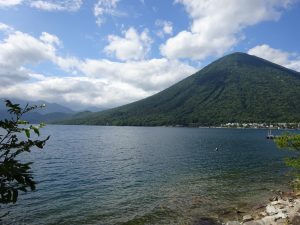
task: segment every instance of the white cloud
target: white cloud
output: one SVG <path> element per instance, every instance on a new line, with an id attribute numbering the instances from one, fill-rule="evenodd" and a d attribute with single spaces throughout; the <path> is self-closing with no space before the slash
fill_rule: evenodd
<path id="1" fill-rule="evenodd" d="M 40 39 L 41 40 L 45 43 L 52 45 L 57 45 L 57 46 L 61 45 L 61 43 L 58 37 L 54 35 L 50 34 L 46 32 L 42 32 L 42 36 L 41 34 Z"/>
<path id="2" fill-rule="evenodd" d="M 84 107 L 89 106 L 102 106 L 111 107 L 124 104 L 144 98 L 157 92 L 182 79 L 195 72 L 195 68 L 176 61 L 170 61 L 166 59 L 155 59 L 147 61 L 124 63 L 119 63 L 106 60 L 98 60 L 89 59 L 76 64 L 80 68 L 85 75 L 76 77 L 48 77 L 41 74 L 30 73 L 31 82 L 19 83 L 0 89 L 0 96 L 11 97 L 32 100 L 38 100 L 42 99 L 51 102 L 55 102 L 68 105 Z"/>
<path id="3" fill-rule="evenodd" d="M 116 80 L 130 84 L 143 89 L 143 90 L 150 91 L 150 93 L 159 91 L 195 72 L 195 68 L 180 62 L 176 60 L 170 60 L 164 58 L 160 59 L 155 59 L 139 61 L 134 61 L 122 63 L 105 60 L 94 60 L 90 59 L 85 61 L 78 66 L 81 71 L 89 77 L 93 78 L 102 79 L 108 79 L 112 82 Z"/>
<path id="4" fill-rule="evenodd" d="M 257 24 L 263 21 L 278 20 L 280 17 L 282 10 L 289 6 L 294 0 L 207 0 L 176 0 L 176 2 L 184 5 L 192 21 L 189 30 L 184 30 L 180 32 L 175 36 L 167 40 L 166 43 L 161 46 L 161 54 L 169 58 L 190 58 L 194 60 L 201 60 L 213 55 L 219 56 L 223 54 L 236 44 L 241 38 L 241 32 L 245 27 Z"/>
<path id="5" fill-rule="evenodd" d="M 93 12 L 94 10 L 94 15 L 96 18 L 96 23 L 99 27 L 100 26 L 105 22 L 105 16 L 109 15 L 112 16 L 121 16 L 125 14 L 121 12 L 116 9 L 117 7 L 117 5 L 120 0 L 98 0 L 94 7 Z"/>
<path id="6" fill-rule="evenodd" d="M 283 51 L 278 49 L 271 48 L 269 45 L 263 44 L 250 49 L 247 53 L 253 55 L 263 58 L 267 60 L 283 66 L 297 71 L 300 71 L 300 55 Z"/>
<path id="7" fill-rule="evenodd" d="M 0 22 L 0 32 L 3 32 L 8 33 L 13 31 L 14 29 L 10 26 L 6 24 Z"/>
<path id="8" fill-rule="evenodd" d="M 32 100 L 38 100 L 42 99 L 50 102 L 54 102 L 78 107 L 97 106 L 113 106 L 118 105 L 148 96 L 148 93 L 141 89 L 126 83 L 116 81 L 114 82 L 105 82 L 99 79 L 94 79 L 86 77 L 47 77 L 49 78 L 32 83 L 17 84 L 0 90 L 0 95 L 3 96 Z"/>
<path id="9" fill-rule="evenodd" d="M 10 7 L 18 5 L 22 3 L 24 1 L 22 0 L 0 0 L 0 8 L 5 7 Z"/>
<path id="10" fill-rule="evenodd" d="M 175 60 L 169 60 L 164 58 L 147 60 L 135 61 L 117 62 L 101 59 L 88 59 L 82 60 L 73 56 L 69 57 L 63 57 L 57 53 L 57 46 L 61 45 L 61 41 L 55 35 L 44 32 L 37 38 L 25 33 L 18 31 L 12 33 L 8 33 L 6 38 L 0 41 L 0 81 L 3 87 L 0 90 L 0 96 L 12 98 L 13 97 L 28 100 L 43 100 L 65 104 L 71 106 L 115 106 L 141 99 L 159 91 L 194 73 L 197 70 L 193 67 Z M 36 72 L 28 67 L 32 68 L 39 63 L 45 61 L 52 62 L 62 70 L 77 74 L 65 77 L 59 76 L 51 76 Z M 139 38 L 144 35 L 138 34 Z M 144 37 L 141 39 L 148 39 Z"/>
<path id="11" fill-rule="evenodd" d="M 30 70 L 26 69 L 26 65 L 34 65 L 44 60 L 55 60 L 56 51 L 55 47 L 50 43 L 40 39 L 35 38 L 25 33 L 18 31 L 14 31 L 16 32 L 9 33 L 5 39 L 0 42 L 0 80 L 1 84 L 5 86 L 24 81 L 30 78 L 29 74 Z M 44 37 L 43 35 L 40 37 Z"/>
<path id="12" fill-rule="evenodd" d="M 160 20 L 156 20 L 155 25 L 159 27 L 160 28 L 162 29 L 157 32 L 157 35 L 162 38 L 165 36 L 163 35 L 172 35 L 173 33 L 173 26 L 172 22 L 168 21 Z"/>
<path id="13" fill-rule="evenodd" d="M 31 7 L 43 10 L 50 11 L 75 11 L 79 10 L 82 4 L 82 0 L 33 0 L 29 3 Z"/>
<path id="14" fill-rule="evenodd" d="M 124 37 L 116 36 L 111 34 L 108 38 L 109 43 L 104 49 L 104 50 L 108 55 L 112 55 L 121 60 L 139 60 L 144 59 L 147 54 L 150 50 L 152 41 L 148 34 L 148 30 L 146 29 L 142 32 L 139 34 L 134 28 L 130 28 L 126 31 L 124 31 Z"/>

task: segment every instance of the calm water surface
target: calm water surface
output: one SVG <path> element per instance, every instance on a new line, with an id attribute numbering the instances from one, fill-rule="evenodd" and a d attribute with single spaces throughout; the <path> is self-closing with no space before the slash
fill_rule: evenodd
<path id="1" fill-rule="evenodd" d="M 272 195 L 270 189 L 279 189 L 285 186 L 288 179 L 287 170 L 282 161 L 287 152 L 281 151 L 276 148 L 273 142 L 265 139 L 266 130 L 186 128 L 169 128 L 78 126 L 59 126 L 49 125 L 41 131 L 46 135 L 52 135 L 43 151 L 36 150 L 27 156 L 29 161 L 34 161 L 33 168 L 35 178 L 38 182 L 37 191 L 28 193 L 21 196 L 18 203 L 10 208 L 11 214 L 7 219 L 13 224 L 99 224 L 103 225 L 122 224 L 195 224 L 200 217 L 220 217 L 231 209 L 252 206 Z"/>

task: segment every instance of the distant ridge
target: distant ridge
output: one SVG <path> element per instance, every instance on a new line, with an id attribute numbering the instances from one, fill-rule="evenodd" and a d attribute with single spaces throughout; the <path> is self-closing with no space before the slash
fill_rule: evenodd
<path id="1" fill-rule="evenodd" d="M 50 122 L 52 122 L 58 120 L 67 119 L 71 117 L 75 112 L 69 108 L 55 103 L 49 103 L 45 101 L 27 101 L 19 99 L 9 99 L 15 104 L 20 104 L 23 108 L 27 104 L 31 106 L 35 105 L 39 106 L 44 104 L 47 106 L 41 109 L 37 109 L 32 112 L 28 113 L 23 116 L 23 119 L 31 123 Z M 7 109 L 4 101 L 0 101 L 0 119 L 11 118 L 11 116 L 7 111 Z"/>
<path id="2" fill-rule="evenodd" d="M 217 60 L 196 73 L 168 88 L 152 96 L 136 102 L 108 110 L 96 113 L 93 113 L 59 122 L 65 124 L 121 125 L 144 126 L 180 125 L 187 126 L 203 126 L 218 125 L 229 122 L 300 122 L 300 73 L 283 67 L 258 57 L 239 52 L 228 55 Z"/>

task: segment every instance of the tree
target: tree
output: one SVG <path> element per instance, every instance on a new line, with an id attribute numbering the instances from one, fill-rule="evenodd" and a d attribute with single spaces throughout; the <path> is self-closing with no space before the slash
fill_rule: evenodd
<path id="1" fill-rule="evenodd" d="M 15 203 L 18 199 L 19 192 L 26 192 L 29 190 L 35 190 L 36 184 L 33 178 L 33 174 L 31 170 L 32 162 L 22 162 L 19 156 L 23 153 L 30 152 L 35 147 L 42 149 L 49 138 L 49 136 L 44 139 L 40 140 L 36 137 L 40 136 L 40 129 L 45 125 L 42 123 L 36 126 L 28 124 L 30 123 L 21 119 L 24 114 L 38 108 L 45 107 L 43 106 L 29 106 L 28 104 L 23 108 L 18 104 L 13 104 L 10 100 L 5 100 L 6 106 L 11 118 L 0 120 L 0 204 L 4 204 Z"/>
<path id="2" fill-rule="evenodd" d="M 300 134 L 293 134 L 287 133 L 275 139 L 275 142 L 279 148 L 283 149 L 287 149 L 296 152 L 296 156 L 286 158 L 285 161 L 286 165 L 290 166 L 290 167 L 294 168 L 296 176 L 296 178 L 294 182 L 293 183 L 294 187 L 299 190 L 300 188 L 300 141 Z"/>

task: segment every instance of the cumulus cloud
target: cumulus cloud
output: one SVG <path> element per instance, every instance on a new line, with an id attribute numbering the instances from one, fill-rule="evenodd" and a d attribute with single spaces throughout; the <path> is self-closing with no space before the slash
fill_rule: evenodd
<path id="1" fill-rule="evenodd" d="M 35 100 L 43 99 L 51 102 L 55 102 L 75 106 L 102 106 L 111 107 L 124 104 L 144 98 L 159 91 L 180 80 L 195 72 L 195 68 L 176 61 L 170 61 L 166 59 L 154 59 L 147 61 L 125 63 L 121 63 L 104 60 L 87 59 L 87 60 L 78 62 L 77 66 L 84 74 L 83 76 L 71 77 L 65 77 L 45 76 L 41 74 L 29 73 L 29 75 L 32 79 L 31 82 L 16 83 L 7 87 L 0 89 L 0 96 L 7 96 L 17 98 Z"/>
<path id="2" fill-rule="evenodd" d="M 100 79 L 96 79 L 85 77 L 48 77 L 45 79 L 30 83 L 17 84 L 0 90 L 0 95 L 24 99 L 37 100 L 43 99 L 49 101 L 78 107 L 97 106 L 114 106 L 126 103 L 148 96 L 148 92 L 145 91 L 130 84 L 117 81 L 108 83 Z"/>
<path id="3" fill-rule="evenodd" d="M 0 32 L 3 32 L 8 33 L 14 31 L 14 29 L 10 26 L 6 24 L 0 22 Z"/>
<path id="4" fill-rule="evenodd" d="M 3 87 L 0 90 L 0 97 L 19 98 L 29 100 L 43 100 L 65 104 L 71 106 L 85 107 L 90 106 L 104 106 L 111 107 L 131 102 L 146 97 L 163 89 L 195 72 L 195 68 L 176 60 L 170 60 L 165 58 L 146 60 L 118 62 L 102 59 L 79 59 L 73 56 L 69 57 L 65 57 L 58 54 L 57 47 L 62 45 L 60 39 L 54 35 L 44 32 L 37 38 L 19 31 L 14 31 L 6 36 L 0 43 L 0 81 Z M 40 73 L 34 72 L 34 65 L 44 61 L 49 61 L 55 64 L 63 71 L 71 72 L 73 75 L 65 77 L 54 75 L 51 76 Z M 74 71 L 79 73 L 74 75 Z M 31 69 L 27 69 L 29 65 Z"/>
<path id="5" fill-rule="evenodd" d="M 44 42 L 45 43 L 52 45 L 58 45 L 58 47 L 61 43 L 58 37 L 54 35 L 50 34 L 46 32 L 42 32 L 41 37 L 40 35 L 40 40 Z"/>
<path id="6" fill-rule="evenodd" d="M 248 51 L 248 54 L 254 55 L 263 58 L 267 60 L 283 66 L 297 71 L 300 71 L 300 55 L 283 51 L 279 49 L 275 49 L 270 47 L 269 45 L 263 44 L 264 45 L 259 45 L 252 48 Z"/>
<path id="7" fill-rule="evenodd" d="M 96 4 L 94 6 L 94 15 L 96 18 L 96 23 L 99 27 L 100 26 L 105 22 L 105 16 L 109 15 L 112 16 L 120 16 L 125 14 L 117 10 L 117 5 L 120 0 L 98 0 Z"/>
<path id="8" fill-rule="evenodd" d="M 159 91 L 195 72 L 195 68 L 188 65 L 180 62 L 176 60 L 170 60 L 164 58 L 160 59 L 156 59 L 137 61 L 126 62 L 120 63 L 107 60 L 94 60 L 90 59 L 85 61 L 79 65 L 79 69 L 81 69 L 83 73 L 92 78 L 103 79 L 108 79 L 112 81 L 117 80 L 122 82 L 129 83 L 146 91 L 150 91 L 150 93 Z"/>
<path id="9" fill-rule="evenodd" d="M 22 0 L 0 0 L 0 8 L 5 7 L 10 7 L 18 5 L 22 3 L 24 1 Z"/>
<path id="10" fill-rule="evenodd" d="M 156 20 L 155 25 L 161 29 L 157 32 L 157 35 L 162 38 L 166 35 L 172 35 L 173 33 L 173 26 L 172 22 L 163 20 Z"/>
<path id="11" fill-rule="evenodd" d="M 52 60 L 55 58 L 56 50 L 52 43 L 46 42 L 42 40 L 44 36 L 49 36 L 51 34 L 43 33 L 40 39 L 35 38 L 25 33 L 18 31 L 9 34 L 4 40 L 0 42 L 0 80 L 1 84 L 5 86 L 24 81 L 29 79 L 28 70 L 24 65 L 31 64 L 36 64 L 44 60 Z M 51 37 L 55 39 L 55 35 Z"/>
<path id="12" fill-rule="evenodd" d="M 33 0 L 29 3 L 31 7 L 43 10 L 50 11 L 75 11 L 79 10 L 82 4 L 82 0 Z"/>
<path id="13" fill-rule="evenodd" d="M 152 41 L 148 34 L 148 30 L 146 28 L 143 32 L 139 33 L 132 27 L 125 31 L 124 32 L 124 37 L 113 35 L 108 36 L 108 39 L 109 43 L 104 49 L 105 52 L 109 55 L 115 56 L 117 58 L 124 61 L 129 60 L 139 60 L 144 59 L 147 54 L 150 50 L 151 45 Z"/>
<path id="14" fill-rule="evenodd" d="M 176 0 L 177 3 L 183 4 L 192 21 L 189 30 L 184 30 L 180 32 L 175 36 L 168 39 L 160 48 L 162 55 L 171 58 L 190 58 L 194 60 L 201 60 L 212 55 L 221 55 L 235 45 L 241 38 L 241 32 L 245 27 L 257 24 L 263 21 L 278 20 L 283 10 L 289 6 L 294 1 L 290 0 L 209 0 L 205 1 L 195 0 Z"/>

